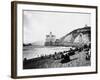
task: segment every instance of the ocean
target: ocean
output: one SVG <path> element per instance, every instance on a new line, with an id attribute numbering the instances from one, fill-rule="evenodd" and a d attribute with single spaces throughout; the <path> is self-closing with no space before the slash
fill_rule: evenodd
<path id="1" fill-rule="evenodd" d="M 23 49 L 23 60 L 24 58 L 29 59 L 36 58 L 41 56 L 53 54 L 56 52 L 60 52 L 67 51 L 72 47 L 61 47 L 63 46 L 55 47 L 47 47 L 49 46 L 41 47 L 28 46 L 24 46 Z"/>

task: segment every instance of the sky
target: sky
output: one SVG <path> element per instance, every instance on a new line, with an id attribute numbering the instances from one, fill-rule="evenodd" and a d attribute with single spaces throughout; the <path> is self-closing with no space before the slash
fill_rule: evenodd
<path id="1" fill-rule="evenodd" d="M 81 28 L 85 27 L 86 23 L 88 26 L 92 26 L 89 24 L 91 24 L 90 17 L 91 19 L 91 14 L 87 13 L 83 13 L 67 12 L 58 12 L 44 11 L 40 11 L 24 10 L 23 13 L 23 27 L 24 31 L 23 33 L 24 39 L 23 39 L 24 41 L 22 42 L 27 43 L 42 42 L 44 42 L 46 38 L 46 35 L 50 33 L 51 31 L 55 36 L 56 34 L 56 38 L 58 39 L 62 37 L 75 29 Z"/>

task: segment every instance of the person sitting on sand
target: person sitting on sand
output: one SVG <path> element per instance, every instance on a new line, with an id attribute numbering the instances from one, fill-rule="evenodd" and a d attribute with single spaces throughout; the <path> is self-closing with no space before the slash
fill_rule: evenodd
<path id="1" fill-rule="evenodd" d="M 91 54 L 91 50 L 89 50 L 88 52 L 87 50 L 86 56 L 86 60 L 90 60 Z"/>
<path id="2" fill-rule="evenodd" d="M 70 57 L 67 53 L 65 56 L 64 54 L 64 57 L 62 61 L 61 62 L 61 63 L 65 63 L 70 61 Z"/>

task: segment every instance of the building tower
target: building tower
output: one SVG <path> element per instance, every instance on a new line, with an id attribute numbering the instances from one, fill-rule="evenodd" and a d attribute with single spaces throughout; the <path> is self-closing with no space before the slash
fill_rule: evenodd
<path id="1" fill-rule="evenodd" d="M 46 46 L 51 46 L 55 45 L 56 36 L 52 34 L 52 33 L 51 31 L 49 35 L 46 35 L 45 47 Z"/>

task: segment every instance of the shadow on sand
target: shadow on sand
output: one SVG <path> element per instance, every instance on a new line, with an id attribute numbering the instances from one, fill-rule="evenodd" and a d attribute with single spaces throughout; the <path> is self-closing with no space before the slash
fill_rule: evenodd
<path id="1" fill-rule="evenodd" d="M 67 63 L 74 60 L 77 60 L 79 58 L 75 58 L 73 59 L 69 60 L 71 59 L 65 59 L 61 60 L 61 62 L 62 64 Z"/>

